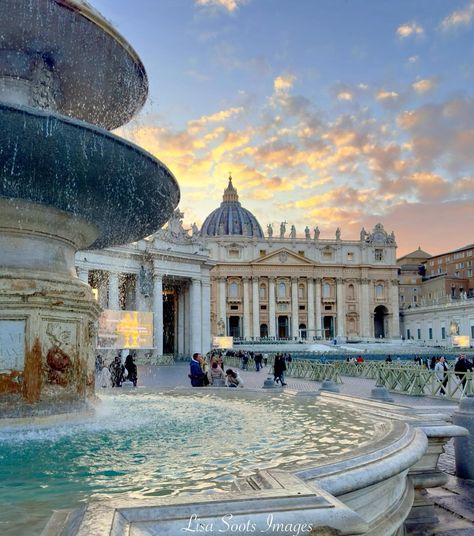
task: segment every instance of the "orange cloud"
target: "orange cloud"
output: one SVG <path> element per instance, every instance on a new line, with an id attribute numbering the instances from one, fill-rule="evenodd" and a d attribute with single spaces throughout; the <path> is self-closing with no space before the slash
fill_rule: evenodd
<path id="1" fill-rule="evenodd" d="M 412 35 L 420 36 L 424 34 L 424 29 L 420 25 L 415 22 L 409 22 L 411 23 L 406 23 L 402 25 L 397 28 L 397 35 L 402 39 L 406 38 Z"/>
<path id="2" fill-rule="evenodd" d="M 412 84 L 412 86 L 413 90 L 420 94 L 423 94 L 432 90 L 438 85 L 438 81 L 437 80 L 433 78 L 434 79 L 422 79 L 418 80 Z"/>
<path id="3" fill-rule="evenodd" d="M 447 32 L 464 26 L 465 27 L 469 26 L 472 22 L 474 17 L 474 2 L 471 2 L 463 9 L 455 11 L 443 19 L 440 25 L 441 31 Z"/>

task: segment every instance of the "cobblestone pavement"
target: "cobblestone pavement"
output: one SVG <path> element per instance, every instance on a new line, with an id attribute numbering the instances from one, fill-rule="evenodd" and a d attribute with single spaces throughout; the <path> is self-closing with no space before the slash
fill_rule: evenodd
<path id="1" fill-rule="evenodd" d="M 435 508 L 439 521 L 437 526 L 424 532 L 422 536 L 474 536 L 474 481 L 459 479 L 455 476 L 455 462 L 453 440 L 445 448 L 445 453 L 440 457 L 439 468 L 450 475 L 446 485 L 429 491 L 435 502 Z M 186 364 L 179 364 L 171 366 L 138 366 L 139 387 L 171 388 L 189 386 L 188 372 L 190 367 Z M 449 400 L 393 394 L 394 403 L 415 407 L 428 407 L 432 409 L 438 408 L 444 413 L 450 413 L 456 409 L 457 405 Z M 343 376 L 343 384 L 339 385 L 340 393 L 365 398 L 370 398 L 372 388 L 375 386 L 375 380 Z M 270 375 L 271 367 L 267 367 L 259 372 L 252 370 L 238 370 L 247 388 L 261 388 L 265 379 Z M 320 382 L 287 377 L 287 389 L 303 391 L 317 391 L 321 386 Z"/>

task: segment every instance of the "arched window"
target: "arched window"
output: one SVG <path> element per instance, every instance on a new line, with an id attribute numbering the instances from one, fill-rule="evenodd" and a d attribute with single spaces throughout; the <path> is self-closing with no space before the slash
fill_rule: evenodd
<path id="1" fill-rule="evenodd" d="M 377 284 L 375 287 L 375 294 L 376 298 L 383 298 L 384 292 L 384 286 L 381 284 Z"/>
<path id="2" fill-rule="evenodd" d="M 304 285 L 299 285 L 298 290 L 298 297 L 300 300 L 304 299 L 305 294 L 304 290 L 305 291 Z"/>
<path id="3" fill-rule="evenodd" d="M 330 298 L 331 294 L 331 287 L 329 283 L 324 283 L 323 286 L 323 298 Z"/>
<path id="4" fill-rule="evenodd" d="M 349 284 L 347 288 L 347 295 L 348 299 L 352 299 L 351 300 L 355 298 L 355 291 L 354 286 L 353 284 Z"/>
<path id="5" fill-rule="evenodd" d="M 238 296 L 238 286 L 236 282 L 233 282 L 229 284 L 229 297 L 232 298 L 237 298 Z"/>
<path id="6" fill-rule="evenodd" d="M 261 284 L 259 288 L 259 298 L 262 300 L 266 299 L 267 295 L 266 289 L 266 285 L 265 284 Z"/>
<path id="7" fill-rule="evenodd" d="M 280 282 L 279 284 L 278 282 L 278 297 L 281 298 L 285 298 L 286 296 L 286 285 L 284 282 Z"/>

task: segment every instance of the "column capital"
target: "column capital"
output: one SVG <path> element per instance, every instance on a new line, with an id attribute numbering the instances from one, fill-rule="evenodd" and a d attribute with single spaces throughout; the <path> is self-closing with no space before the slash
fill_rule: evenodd
<path id="1" fill-rule="evenodd" d="M 248 283 L 250 281 L 250 277 L 248 276 L 242 276 L 241 278 L 243 283 Z"/>
<path id="2" fill-rule="evenodd" d="M 260 277 L 255 275 L 252 275 L 251 278 L 253 283 L 259 283 Z"/>
<path id="3" fill-rule="evenodd" d="M 322 278 L 318 276 L 319 277 L 315 277 L 314 280 L 314 282 L 319 285 L 322 283 Z"/>
<path id="4" fill-rule="evenodd" d="M 399 284 L 399 280 L 397 279 L 393 279 L 389 281 L 391 282 L 390 283 L 394 286 L 398 286 Z"/>
<path id="5" fill-rule="evenodd" d="M 296 276 L 292 276 L 291 279 L 291 283 L 293 284 L 297 284 L 298 282 L 298 277 Z"/>
<path id="6" fill-rule="evenodd" d="M 276 279 L 276 276 L 268 276 L 268 281 L 271 283 L 275 283 Z"/>
<path id="7" fill-rule="evenodd" d="M 339 285 L 343 284 L 344 282 L 344 278 L 340 277 L 337 277 L 336 280 L 336 284 Z"/>
<path id="8" fill-rule="evenodd" d="M 200 278 L 196 277 L 191 277 L 191 281 L 193 285 L 194 285 L 198 283 L 202 283 L 202 280 Z"/>
<path id="9" fill-rule="evenodd" d="M 368 285 L 370 282 L 371 281 L 367 278 L 361 278 L 360 280 L 361 284 Z"/>

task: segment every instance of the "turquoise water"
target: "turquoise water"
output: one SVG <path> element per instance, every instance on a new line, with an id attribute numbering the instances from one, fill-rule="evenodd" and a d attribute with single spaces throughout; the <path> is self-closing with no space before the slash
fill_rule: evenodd
<path id="1" fill-rule="evenodd" d="M 374 437 L 377 432 L 377 424 L 355 412 L 322 403 L 302 404 L 281 396 L 250 399 L 231 397 L 147 393 L 136 391 L 128 394 L 103 395 L 96 414 L 64 425 L 34 426 L 0 429 L 0 534 L 33 536 L 40 533 L 54 509 L 79 507 L 84 501 L 111 498 L 118 495 L 137 499 L 207 490 L 226 490 L 236 476 L 250 475 L 260 468 L 280 467 L 294 470 L 309 463 L 315 464 L 323 462 L 331 456 L 343 454 Z"/>

